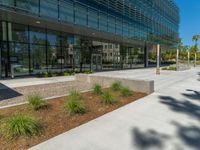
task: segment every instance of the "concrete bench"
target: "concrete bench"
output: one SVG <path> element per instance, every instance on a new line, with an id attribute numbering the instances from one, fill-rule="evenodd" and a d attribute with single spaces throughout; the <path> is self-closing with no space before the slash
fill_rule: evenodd
<path id="1" fill-rule="evenodd" d="M 93 75 L 79 74 L 75 76 L 75 80 L 79 81 L 80 82 L 87 82 L 87 83 L 92 85 L 96 84 L 100 84 L 103 87 L 110 87 L 113 83 L 117 81 L 121 82 L 123 86 L 127 87 L 134 91 L 138 92 L 142 92 L 145 93 L 150 94 L 154 92 L 154 81 L 152 80 L 141 80 L 125 78 L 117 78 L 113 77 L 99 76 Z"/>

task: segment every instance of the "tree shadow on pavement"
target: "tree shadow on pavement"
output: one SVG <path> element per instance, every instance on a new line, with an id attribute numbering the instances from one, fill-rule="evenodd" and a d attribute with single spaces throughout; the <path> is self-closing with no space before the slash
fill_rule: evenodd
<path id="1" fill-rule="evenodd" d="M 170 96 L 160 96 L 161 101 L 160 102 L 168 106 L 169 106 L 170 109 L 176 112 L 185 114 L 190 116 L 191 118 L 196 119 L 199 121 L 200 121 L 200 106 L 197 105 L 193 103 L 188 100 L 184 100 L 180 101 Z"/>
<path id="2" fill-rule="evenodd" d="M 154 130 L 140 131 L 140 129 L 139 128 L 135 128 L 132 130 L 133 136 L 133 142 L 134 146 L 138 146 L 136 147 L 142 150 L 150 149 L 151 148 L 155 149 L 159 149 L 159 150 L 163 148 L 164 147 L 164 143 L 169 137 L 166 135 L 159 133 Z"/>
<path id="3" fill-rule="evenodd" d="M 188 89 L 186 90 L 193 93 L 189 94 L 183 93 L 182 95 L 186 97 L 187 98 L 188 98 L 192 100 L 199 100 L 200 102 L 200 92 L 193 90 Z"/>
<path id="4" fill-rule="evenodd" d="M 174 124 L 177 128 L 177 133 L 179 138 L 186 144 L 190 147 L 197 150 L 200 150 L 200 127 L 194 126 L 195 125 L 190 126 L 186 126 L 182 125 L 175 121 L 171 123 Z"/>

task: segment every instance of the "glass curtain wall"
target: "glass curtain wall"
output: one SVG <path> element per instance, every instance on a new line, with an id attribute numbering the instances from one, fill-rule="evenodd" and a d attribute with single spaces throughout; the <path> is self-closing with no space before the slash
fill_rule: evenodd
<path id="1" fill-rule="evenodd" d="M 144 67 L 144 50 L 140 47 L 126 46 L 115 43 L 108 43 L 101 41 L 91 39 L 87 37 L 71 35 L 69 34 L 51 30 L 42 28 L 35 27 L 12 23 L 4 22 L 0 25 L 1 31 L 1 76 L 11 76 L 13 73 L 15 76 L 28 75 L 34 75 L 39 73 L 52 72 L 70 72 L 74 71 L 79 72 L 83 72 L 93 70 L 93 71 L 110 70 L 127 69 L 140 67 Z"/>
<path id="2" fill-rule="evenodd" d="M 141 0 L 124 1 L 120 0 L 79 0 L 73 1 L 75 0 L 0 0 L 0 4 L 6 8 L 15 11 L 26 14 L 30 14 L 39 17 L 47 19 L 54 19 L 54 21 L 65 22 L 79 25 L 85 27 L 96 29 L 96 30 L 114 34 L 125 38 L 136 39 L 142 41 L 147 41 L 153 44 L 158 43 L 170 46 L 177 44 L 177 39 L 179 36 L 178 30 L 180 21 L 179 16 L 179 10 L 174 1 L 158 0 L 155 1 Z"/>
<path id="3" fill-rule="evenodd" d="M 28 44 L 28 27 L 26 26 L 12 23 L 8 23 L 8 29 L 9 53 L 9 61 L 11 74 L 20 75 L 28 75 L 29 73 L 29 59 Z"/>
<path id="4" fill-rule="evenodd" d="M 30 39 L 30 62 L 31 72 L 32 74 L 36 74 L 38 73 L 47 71 L 46 65 L 47 63 L 46 58 L 47 60 L 46 49 L 46 44 L 47 46 L 46 39 L 46 33 L 45 29 L 38 28 L 32 27 L 30 27 L 29 37 Z"/>

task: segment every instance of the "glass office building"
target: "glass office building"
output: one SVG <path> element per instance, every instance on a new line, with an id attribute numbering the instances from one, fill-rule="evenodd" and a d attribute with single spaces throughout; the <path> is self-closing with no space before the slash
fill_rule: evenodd
<path id="1" fill-rule="evenodd" d="M 154 45 L 158 43 L 166 47 L 176 47 L 179 34 L 179 9 L 176 5 L 173 0 L 0 0 L 0 77 L 10 77 L 13 72 L 15 76 L 29 75 L 33 75 L 44 72 L 54 72 L 75 71 L 79 72 L 91 70 L 96 71 L 107 70 L 128 69 L 141 67 L 145 67 L 147 63 L 148 50 Z"/>

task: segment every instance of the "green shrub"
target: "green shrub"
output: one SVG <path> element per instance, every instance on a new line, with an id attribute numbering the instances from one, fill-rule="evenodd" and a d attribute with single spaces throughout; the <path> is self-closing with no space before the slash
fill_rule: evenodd
<path id="1" fill-rule="evenodd" d="M 92 74 L 94 72 L 92 71 L 86 71 L 83 73 L 88 74 Z"/>
<path id="2" fill-rule="evenodd" d="M 102 94 L 102 89 L 101 85 L 97 84 L 95 84 L 93 88 L 94 91 L 93 92 L 98 95 Z"/>
<path id="3" fill-rule="evenodd" d="M 163 67 L 162 70 L 163 70 L 176 71 L 177 70 L 175 66 L 171 66 L 167 67 Z"/>
<path id="4" fill-rule="evenodd" d="M 125 97 L 131 96 L 132 95 L 132 91 L 128 88 L 127 87 L 123 87 L 121 90 L 121 95 Z"/>
<path id="5" fill-rule="evenodd" d="M 70 94 L 68 98 L 68 100 L 64 105 L 64 109 L 65 111 L 70 113 L 71 114 L 75 113 L 74 114 L 80 113 L 81 114 L 82 114 L 86 112 L 86 109 L 83 104 L 81 100 L 82 100 L 82 96 L 80 95 L 81 94 L 75 91 L 71 91 L 73 92 L 70 92 Z"/>
<path id="6" fill-rule="evenodd" d="M 86 112 L 86 110 L 81 101 L 75 100 L 71 99 L 73 100 L 69 100 L 65 103 L 64 108 L 65 111 L 70 113 L 71 114 L 78 114 L 76 113 L 82 114 Z"/>
<path id="7" fill-rule="evenodd" d="M 102 94 L 102 102 L 105 104 L 112 104 L 116 102 L 116 101 L 110 91 L 104 91 Z"/>
<path id="8" fill-rule="evenodd" d="M 47 106 L 47 102 L 44 100 L 43 99 L 40 95 L 36 93 L 37 94 L 33 94 L 29 96 L 28 97 L 28 102 L 29 106 L 35 110 L 39 110 L 40 109 L 48 107 Z"/>
<path id="9" fill-rule="evenodd" d="M 78 101 L 82 100 L 82 97 L 80 93 L 74 90 L 75 91 L 72 91 L 70 92 L 68 97 L 70 101 L 71 100 L 75 100 Z"/>
<path id="10" fill-rule="evenodd" d="M 122 87 L 121 82 L 117 81 L 119 82 L 114 82 L 111 87 L 112 90 L 115 91 L 120 91 Z"/>
<path id="11" fill-rule="evenodd" d="M 2 126 L 2 130 L 3 134 L 7 137 L 11 137 L 26 136 L 31 136 L 39 134 L 41 130 L 41 126 L 38 120 L 32 117 L 24 115 L 16 115 L 14 116 L 9 118 L 4 121 Z"/>
<path id="12" fill-rule="evenodd" d="M 63 75 L 66 76 L 70 76 L 70 73 L 66 72 L 64 72 Z"/>

